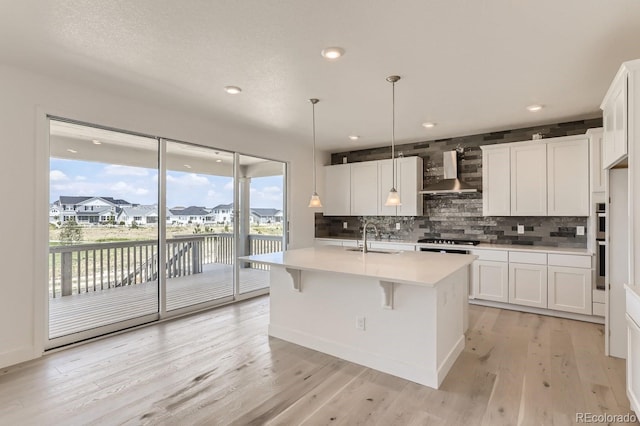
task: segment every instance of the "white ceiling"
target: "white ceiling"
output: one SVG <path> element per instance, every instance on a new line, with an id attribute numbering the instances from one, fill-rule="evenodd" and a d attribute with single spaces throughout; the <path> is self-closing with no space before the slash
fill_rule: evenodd
<path id="1" fill-rule="evenodd" d="M 391 136 L 391 86 L 384 78 L 395 73 L 403 78 L 396 84 L 396 139 L 398 143 L 441 138 L 597 116 L 600 102 L 621 61 L 640 58 L 640 0 L 406 0 L 400 1 L 384 0 L 219 0 L 213 1 L 125 0 L 97 1 L 73 0 L 0 0 L 0 62 L 26 67 L 126 95 L 145 98 L 209 116 L 226 126 L 251 126 L 264 131 L 279 132 L 286 141 L 311 144 L 311 107 L 307 98 L 316 97 L 318 147 L 333 151 L 387 145 Z M 341 46 L 347 51 L 342 59 L 328 63 L 319 53 L 327 46 Z M 224 93 L 224 85 L 239 85 L 244 92 L 234 96 Z M 541 112 L 531 114 L 524 107 L 537 102 L 546 106 Z M 425 120 L 439 123 L 433 130 L 420 127 Z M 356 143 L 346 139 L 351 133 L 362 136 Z"/>

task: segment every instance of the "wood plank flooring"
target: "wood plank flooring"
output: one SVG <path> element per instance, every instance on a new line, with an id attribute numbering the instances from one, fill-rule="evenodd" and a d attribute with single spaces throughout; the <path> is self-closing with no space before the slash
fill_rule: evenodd
<path id="1" fill-rule="evenodd" d="M 110 425 L 114 424 L 207 425 L 524 425 L 575 425 L 577 412 L 626 414 L 630 412 L 625 392 L 625 360 L 605 357 L 602 325 L 472 305 L 465 349 L 438 391 L 267 336 L 269 305 L 265 296 L 125 333 L 46 355 L 45 357 L 0 371 L 0 425 Z"/>
<path id="2" fill-rule="evenodd" d="M 64 297 L 51 298 L 49 304 L 49 337 L 54 338 L 127 320 L 158 312 L 158 294 L 156 281 L 129 286 L 114 288 Z M 167 307 L 169 311 L 230 296 L 233 292 L 233 266 L 220 264 L 206 264 L 200 274 L 172 278 L 167 280 Z M 239 288 L 241 294 L 269 287 L 269 271 L 243 267 L 240 271 Z"/>

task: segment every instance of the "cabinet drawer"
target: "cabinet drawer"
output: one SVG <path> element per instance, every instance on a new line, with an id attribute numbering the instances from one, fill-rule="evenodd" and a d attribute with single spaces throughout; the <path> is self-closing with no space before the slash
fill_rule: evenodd
<path id="1" fill-rule="evenodd" d="M 547 263 L 547 254 L 538 252 L 517 252 L 509 251 L 509 262 L 512 262 L 529 264 L 546 265 Z"/>
<path id="2" fill-rule="evenodd" d="M 573 255 L 557 254 L 548 254 L 548 265 L 553 266 L 561 266 L 583 268 L 592 268 L 592 257 L 590 256 Z"/>
<path id="3" fill-rule="evenodd" d="M 471 254 L 478 256 L 478 260 L 494 261 L 503 262 L 508 262 L 508 251 L 490 250 L 470 250 Z"/>

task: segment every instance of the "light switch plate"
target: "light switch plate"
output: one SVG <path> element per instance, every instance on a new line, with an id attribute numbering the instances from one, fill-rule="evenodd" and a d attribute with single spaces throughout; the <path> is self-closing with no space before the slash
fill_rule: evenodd
<path id="1" fill-rule="evenodd" d="M 517 227 L 517 233 L 520 234 L 524 234 L 524 225 L 522 225 L 518 224 Z"/>
<path id="2" fill-rule="evenodd" d="M 584 236 L 585 234 L 585 227 L 583 226 L 577 226 L 576 229 L 576 235 L 579 236 Z"/>
<path id="3" fill-rule="evenodd" d="M 347 229 L 348 227 L 348 222 L 343 222 L 343 229 Z"/>
<path id="4" fill-rule="evenodd" d="M 400 230 L 401 229 L 401 225 L 399 222 L 395 224 L 395 226 L 396 230 Z"/>

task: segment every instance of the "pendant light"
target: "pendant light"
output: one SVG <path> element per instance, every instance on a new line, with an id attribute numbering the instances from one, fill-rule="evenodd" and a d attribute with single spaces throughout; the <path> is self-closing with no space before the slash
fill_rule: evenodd
<path id="1" fill-rule="evenodd" d="M 396 189 L 395 156 L 395 83 L 400 80 L 400 77 L 395 75 L 385 78 L 388 82 L 392 83 L 392 139 L 391 148 L 392 170 L 392 186 L 390 190 L 386 201 L 384 206 L 401 206 L 401 202 L 400 197 Z"/>
<path id="2" fill-rule="evenodd" d="M 312 105 L 312 118 L 313 140 L 313 163 L 312 167 L 313 173 L 313 193 L 310 200 L 308 207 L 311 208 L 317 208 L 322 207 L 321 201 L 316 189 L 316 160 L 315 156 L 316 148 L 315 122 L 315 106 L 319 101 L 317 98 L 308 99 Z"/>

